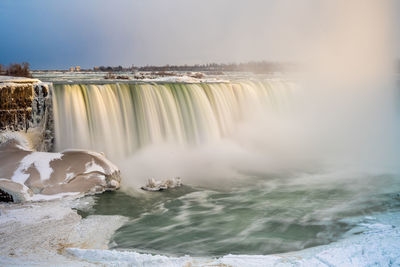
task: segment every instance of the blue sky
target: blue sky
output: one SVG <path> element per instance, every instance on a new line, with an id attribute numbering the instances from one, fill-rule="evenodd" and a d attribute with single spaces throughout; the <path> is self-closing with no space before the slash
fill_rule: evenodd
<path id="1" fill-rule="evenodd" d="M 102 20 L 98 17 L 107 17 L 103 8 L 97 8 L 96 1 L 74 1 L 30 0 L 2 0 L 0 4 L 0 31 L 2 36 L 6 36 L 0 44 L 0 62 L 5 63 L 26 61 L 30 62 L 34 68 L 64 68 L 70 65 L 83 65 L 87 66 L 110 61 L 106 44 L 111 43 L 108 39 L 116 36 L 107 37 L 107 29 L 104 29 L 104 23 L 107 19 Z"/>
<path id="2" fill-rule="evenodd" d="M 92 67 L 98 65 L 108 65 L 185 64 L 216 62 L 233 62 L 253 60 L 287 60 L 295 57 L 293 44 L 308 34 L 306 30 L 319 24 L 318 11 L 318 1 L 312 0 L 293 1 L 289 0 L 167 0 L 119 0 L 113 1 L 92 0 L 0 0 L 0 64 L 29 61 L 34 69 L 63 69 L 77 64 L 83 67 Z"/>

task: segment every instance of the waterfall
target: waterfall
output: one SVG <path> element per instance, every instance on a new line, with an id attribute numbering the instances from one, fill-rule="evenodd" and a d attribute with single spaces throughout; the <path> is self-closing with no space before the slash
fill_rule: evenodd
<path id="1" fill-rule="evenodd" d="M 137 150 L 148 145 L 162 143 L 171 143 L 182 146 L 199 145 L 214 140 L 228 137 L 235 129 L 238 124 L 252 114 L 266 110 L 273 112 L 278 112 L 286 109 L 294 87 L 291 82 L 273 79 L 265 81 L 256 81 L 221 83 L 200 83 L 196 84 L 176 83 L 161 84 L 151 83 L 68 84 L 55 84 L 53 97 L 54 109 L 56 144 L 56 150 L 62 150 L 68 148 L 90 149 L 105 152 L 107 156 L 118 158 L 133 154 Z"/>

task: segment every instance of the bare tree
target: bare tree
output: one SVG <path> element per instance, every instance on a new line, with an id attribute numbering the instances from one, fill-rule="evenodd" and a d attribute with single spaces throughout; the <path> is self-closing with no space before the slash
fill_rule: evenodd
<path id="1" fill-rule="evenodd" d="M 32 76 L 29 69 L 29 63 L 25 62 L 21 63 L 23 64 L 14 63 L 9 65 L 5 72 L 5 75 L 19 77 L 24 77 L 31 78 Z"/>

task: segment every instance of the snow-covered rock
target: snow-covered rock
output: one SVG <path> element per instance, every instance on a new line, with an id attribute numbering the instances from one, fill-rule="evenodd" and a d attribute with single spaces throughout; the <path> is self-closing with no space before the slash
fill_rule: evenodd
<path id="1" fill-rule="evenodd" d="M 36 136 L 35 149 L 39 151 L 51 151 L 54 141 L 54 127 L 52 109 L 52 85 L 48 83 L 43 83 L 36 79 L 25 78 L 4 76 L 0 76 L 0 132 L 11 131 L 28 131 Z"/>
<path id="2" fill-rule="evenodd" d="M 154 178 L 150 178 L 145 186 L 141 187 L 142 190 L 149 191 L 161 191 L 165 190 L 182 186 L 182 182 L 180 177 L 175 177 L 177 178 L 173 178 L 160 181 L 155 180 Z"/>
<path id="3" fill-rule="evenodd" d="M 70 150 L 59 153 L 38 152 L 33 150 L 29 147 L 29 141 L 25 140 L 22 134 L 15 133 L 11 134 L 0 134 L 0 189 L 13 197 L 14 202 L 36 201 L 41 200 L 47 200 L 69 196 L 98 193 L 119 188 L 120 184 L 120 170 L 102 154 L 90 151 L 78 150 Z"/>

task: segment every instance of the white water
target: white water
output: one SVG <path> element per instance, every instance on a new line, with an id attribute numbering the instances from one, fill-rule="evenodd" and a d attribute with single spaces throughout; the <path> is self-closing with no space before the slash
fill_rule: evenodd
<path id="1" fill-rule="evenodd" d="M 150 83 L 68 84 L 54 86 L 54 108 L 56 139 L 56 150 L 60 151 L 66 148 L 78 148 L 89 149 L 103 152 L 121 168 L 124 184 L 138 188 L 144 185 L 149 178 L 161 180 L 174 177 L 182 177 L 184 183 L 210 187 L 226 185 L 221 179 L 229 181 L 254 173 L 259 174 L 315 171 L 324 168 L 323 172 L 340 171 L 349 168 L 351 172 L 367 172 L 371 169 L 378 169 L 395 164 L 397 140 L 390 114 L 390 98 L 378 90 L 346 91 L 330 90 L 331 94 L 324 93 L 330 88 L 319 90 L 305 90 L 288 81 L 275 79 L 255 81 L 250 78 L 244 82 L 187 84 L 183 83 L 163 84 Z M 378 171 L 385 173 L 387 169 Z"/>
<path id="2" fill-rule="evenodd" d="M 141 148 L 151 145 L 167 143 L 185 147 L 193 145 L 202 145 L 231 136 L 237 127 L 238 123 L 245 121 L 256 113 L 269 111 L 275 113 L 289 108 L 290 97 L 294 89 L 293 83 L 277 80 L 271 80 L 263 82 L 256 82 L 184 84 L 133 84 L 119 83 L 98 85 L 90 84 L 55 85 L 54 108 L 56 139 L 56 147 L 57 151 L 69 148 L 84 148 L 105 152 L 107 156 L 119 160 L 136 152 Z"/>

